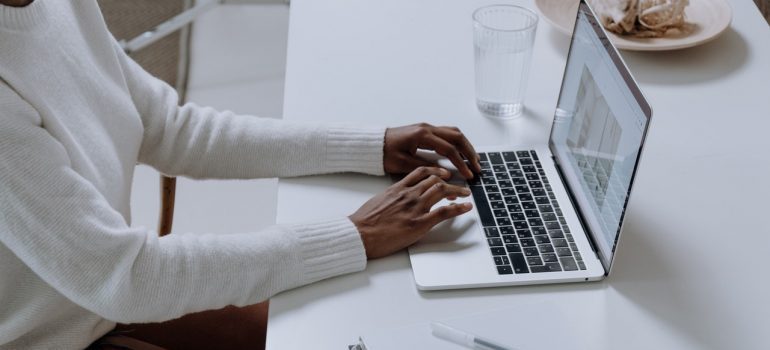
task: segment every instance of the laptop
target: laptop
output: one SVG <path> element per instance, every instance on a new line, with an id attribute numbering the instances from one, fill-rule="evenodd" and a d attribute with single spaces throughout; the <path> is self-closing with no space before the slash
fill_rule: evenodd
<path id="1" fill-rule="evenodd" d="M 440 225 L 408 250 L 417 287 L 422 290 L 450 289 L 589 281 L 601 280 L 610 273 L 622 229 L 624 216 L 652 112 L 635 81 L 589 6 L 582 0 L 579 6 L 561 88 L 548 143 L 515 149 L 479 149 L 483 171 L 468 183 L 473 196 L 459 201 L 473 201 L 476 210 Z"/>

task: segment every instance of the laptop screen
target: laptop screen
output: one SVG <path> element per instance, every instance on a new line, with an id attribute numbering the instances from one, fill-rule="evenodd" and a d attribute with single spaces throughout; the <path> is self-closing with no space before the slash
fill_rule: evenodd
<path id="1" fill-rule="evenodd" d="M 640 91 L 587 5 L 581 1 L 577 17 L 550 140 L 550 146 L 587 229 L 597 247 L 602 262 L 608 271 L 611 264 L 639 155 L 651 112 Z"/>

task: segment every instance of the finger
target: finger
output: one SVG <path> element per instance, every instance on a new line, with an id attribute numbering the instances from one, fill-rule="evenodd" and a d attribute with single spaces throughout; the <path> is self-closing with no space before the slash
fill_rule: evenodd
<path id="1" fill-rule="evenodd" d="M 470 142 L 458 128 L 454 127 L 439 127 L 434 130 L 434 134 L 451 142 L 457 147 L 459 148 L 460 152 L 470 163 L 476 172 L 481 172 L 480 160 L 479 156 Z"/>
<path id="2" fill-rule="evenodd" d="M 410 187 L 433 175 L 443 178 L 447 178 L 451 177 L 451 173 L 447 170 L 439 167 L 429 166 L 423 166 L 414 170 L 396 184 L 406 187 Z"/>
<path id="3" fill-rule="evenodd" d="M 430 208 L 440 201 L 445 198 L 450 199 L 454 199 L 458 197 L 466 197 L 470 195 L 470 190 L 464 187 L 448 184 L 444 182 L 433 184 L 428 190 L 424 192 L 420 198 L 426 208 Z"/>
<path id="4" fill-rule="evenodd" d="M 443 179 L 436 175 L 432 175 L 411 187 L 421 195 L 437 184 L 445 183 Z"/>
<path id="5" fill-rule="evenodd" d="M 455 166 L 463 177 L 467 179 L 473 178 L 473 173 L 465 162 L 456 148 L 451 144 L 445 140 L 435 135 L 427 136 L 420 145 L 421 148 L 426 148 L 435 150 L 439 154 L 448 158 Z"/>
<path id="6" fill-rule="evenodd" d="M 451 205 L 443 206 L 433 210 L 421 217 L 428 222 L 431 227 L 436 225 L 445 220 L 456 217 L 470 211 L 473 207 L 471 203 L 461 203 L 463 204 Z"/>

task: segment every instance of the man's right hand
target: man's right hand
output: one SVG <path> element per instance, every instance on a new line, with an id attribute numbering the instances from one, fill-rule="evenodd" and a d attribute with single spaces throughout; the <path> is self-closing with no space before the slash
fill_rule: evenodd
<path id="1" fill-rule="evenodd" d="M 361 235 L 368 259 L 372 259 L 386 256 L 409 246 L 421 239 L 432 227 L 445 220 L 458 216 L 471 210 L 471 203 L 443 206 L 430 211 L 433 206 L 444 198 L 453 199 L 470 195 L 470 189 L 449 184 L 445 182 L 451 175 L 448 170 L 436 167 L 421 167 L 414 170 L 403 179 L 368 201 L 349 218 L 355 225 Z"/>

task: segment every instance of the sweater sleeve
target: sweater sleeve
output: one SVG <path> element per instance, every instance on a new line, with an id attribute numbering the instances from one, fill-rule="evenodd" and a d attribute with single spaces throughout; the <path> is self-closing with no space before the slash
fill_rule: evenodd
<path id="1" fill-rule="evenodd" d="M 150 75 L 118 48 L 116 43 L 116 52 L 124 73 L 127 86 L 144 125 L 144 136 L 138 161 L 153 166 L 164 173 L 172 175 L 185 175 L 197 178 L 239 178 L 278 177 L 352 171 L 378 175 L 384 174 L 383 165 L 384 127 L 359 128 L 294 122 L 234 114 L 228 111 L 222 112 L 188 103 L 180 107 L 177 92 L 164 82 Z"/>
<path id="2" fill-rule="evenodd" d="M 276 226 L 257 233 L 214 235 L 176 234 L 161 238 L 149 230 L 129 227 L 122 216 L 112 208 L 96 188 L 72 169 L 65 148 L 32 118 L 8 115 L 5 108 L 0 114 L 0 241 L 43 280 L 75 303 L 109 320 L 126 323 L 161 321 L 175 318 L 187 313 L 223 307 L 230 304 L 247 305 L 264 300 L 277 292 L 332 276 L 362 270 L 366 262 L 363 245 L 354 225 L 346 218 L 303 225 Z"/>

